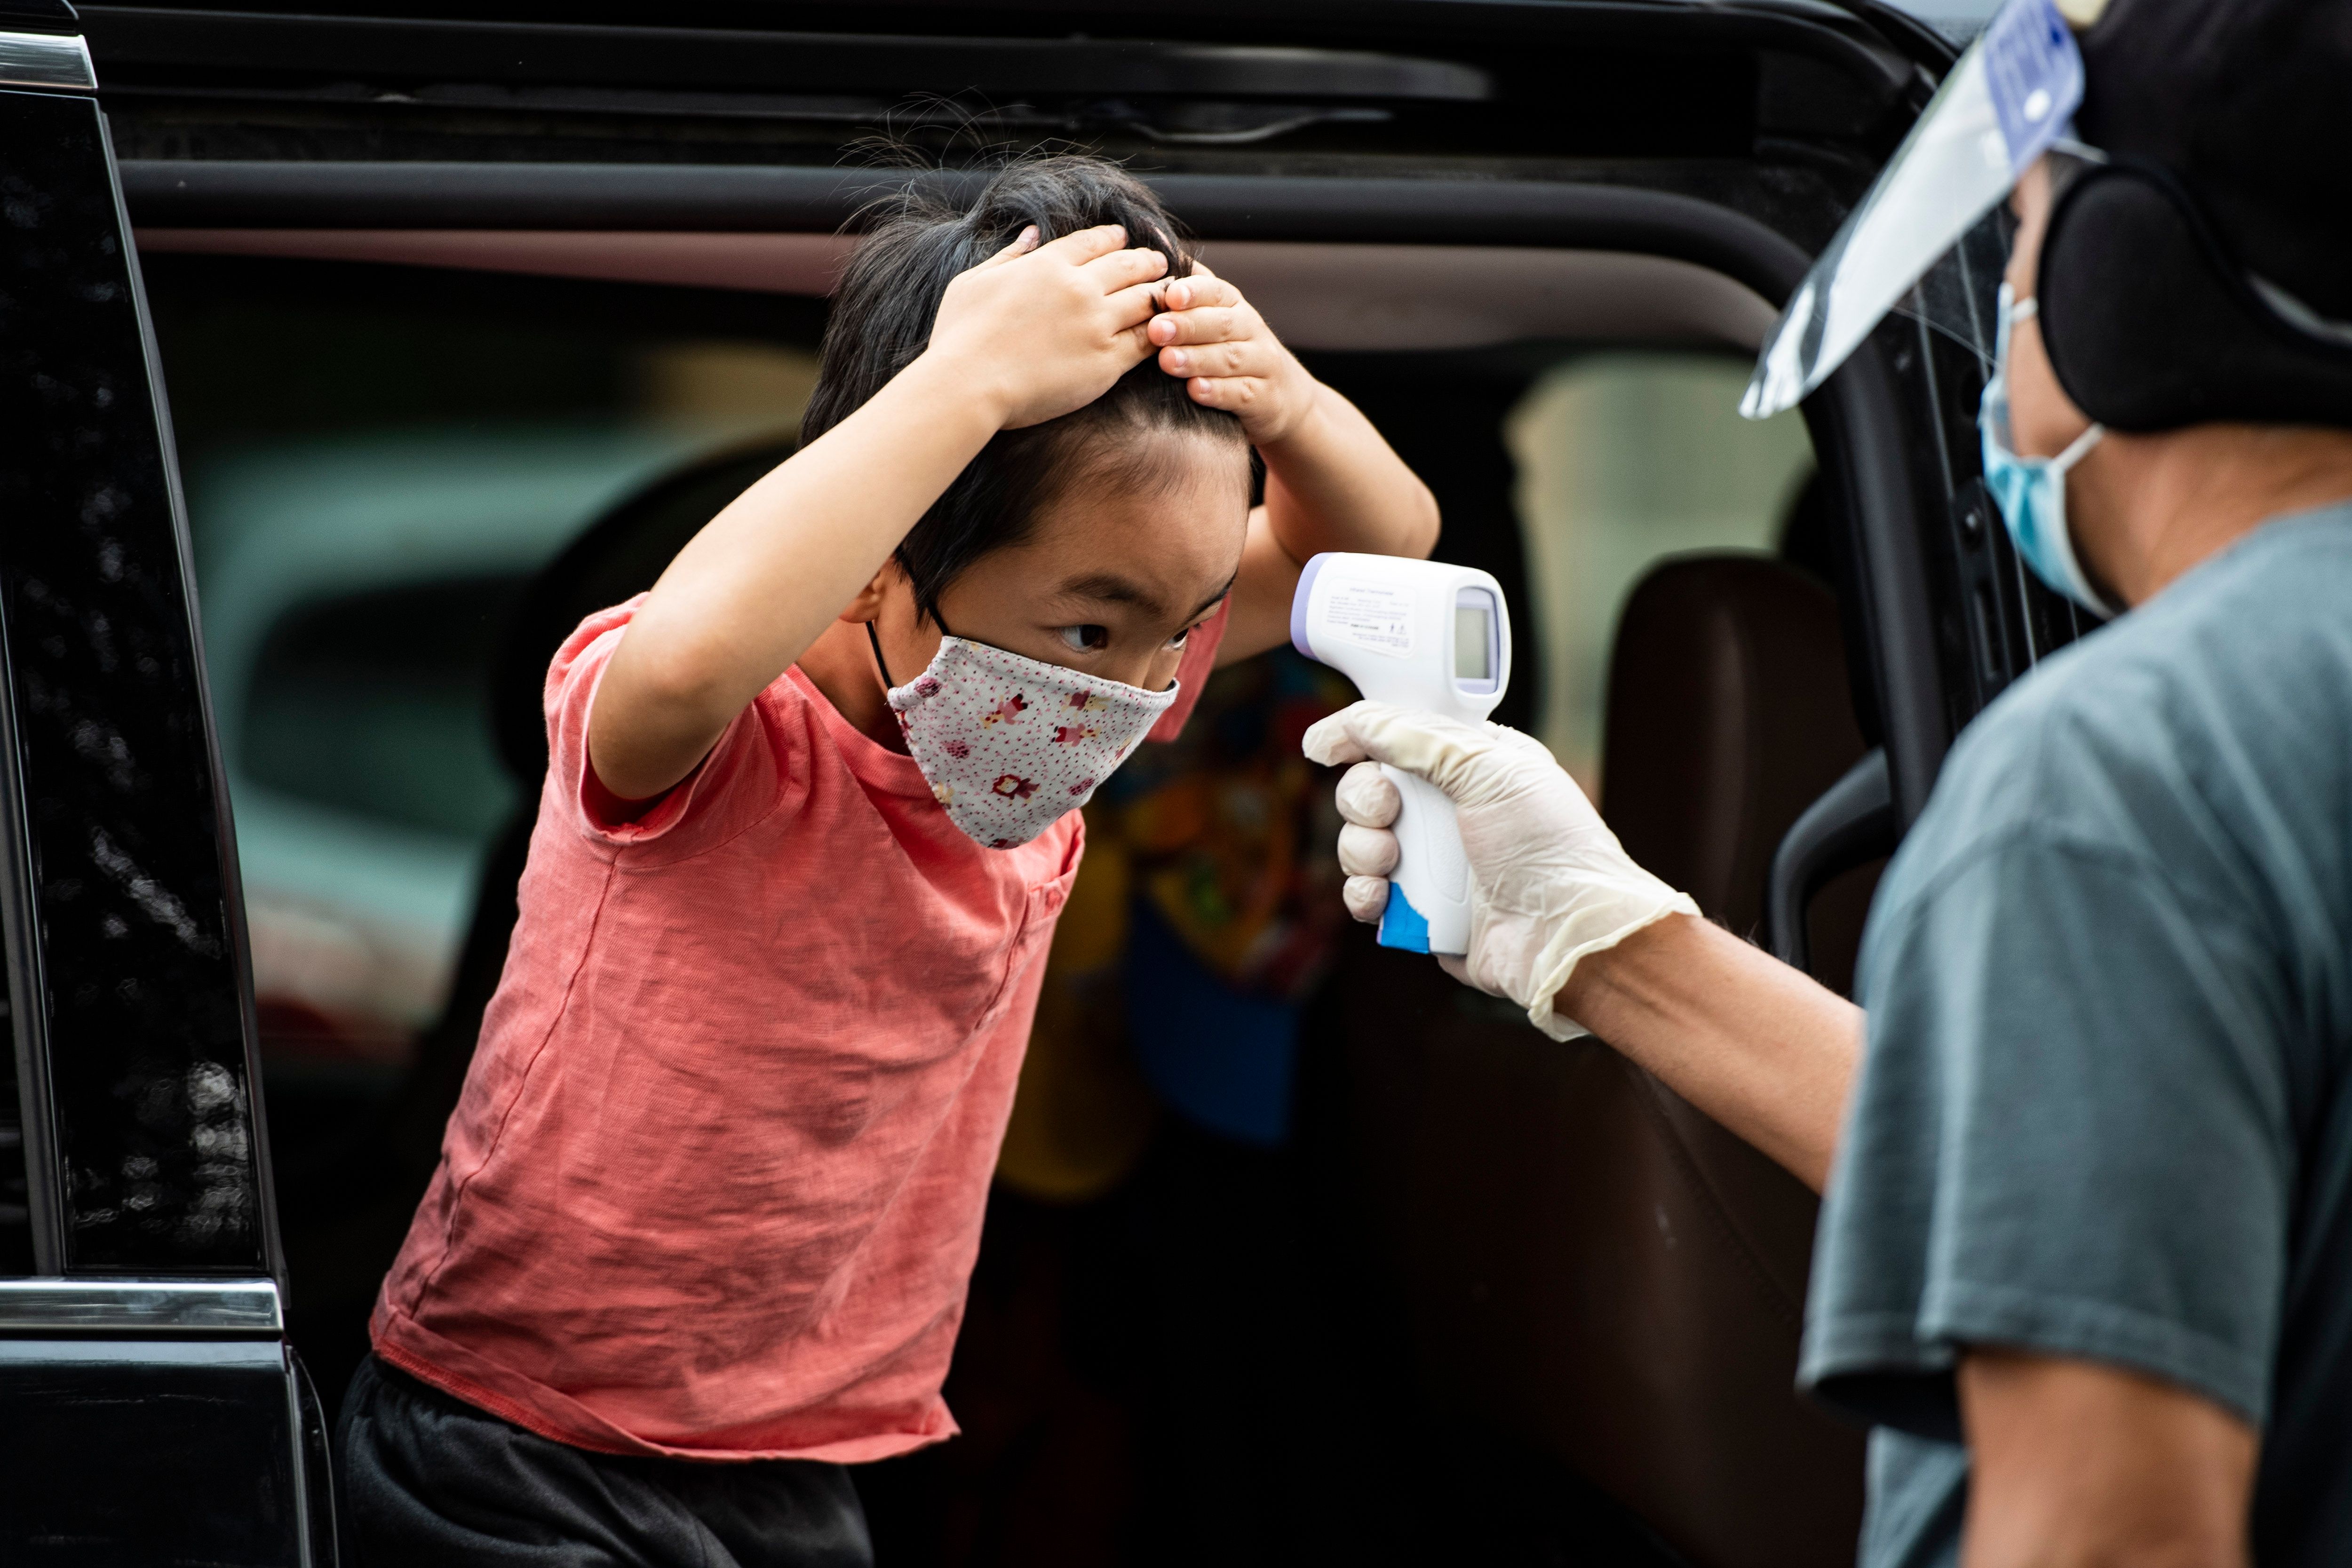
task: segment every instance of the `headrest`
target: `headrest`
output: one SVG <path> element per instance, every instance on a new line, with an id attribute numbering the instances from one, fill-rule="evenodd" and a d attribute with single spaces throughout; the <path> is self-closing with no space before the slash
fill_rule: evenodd
<path id="1" fill-rule="evenodd" d="M 687 542 L 721 509 L 795 450 L 795 442 L 769 439 L 701 458 L 664 476 L 610 509 L 539 574 L 521 596 L 508 624 L 491 677 L 492 721 L 501 759 L 531 799 L 548 768 L 543 693 L 548 667 L 563 642 L 587 616 L 649 589 Z"/>
<path id="2" fill-rule="evenodd" d="M 1694 897 L 1706 913 L 1743 933 L 1758 925 L 1771 855 L 1790 826 L 1864 750 L 1853 713 L 1835 596 L 1811 575 L 1760 555 L 1706 554 L 1670 559 L 1654 568 L 1631 594 L 1620 622 L 1611 665 L 1603 760 L 1603 813 L 1633 858 Z"/>

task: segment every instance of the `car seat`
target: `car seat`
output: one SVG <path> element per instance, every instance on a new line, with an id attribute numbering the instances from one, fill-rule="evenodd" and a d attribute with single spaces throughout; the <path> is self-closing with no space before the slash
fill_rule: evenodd
<path id="1" fill-rule="evenodd" d="M 1799 1182 L 1601 1043 L 1549 1041 L 1515 1007 L 1456 984 L 1428 961 L 1358 944 L 1339 984 L 1357 1150 L 1376 1236 L 1404 1298 L 1424 1394 L 1439 1418 L 1465 1416 L 1589 1480 L 1640 1517 L 1673 1552 L 1698 1568 L 1791 1568 L 1853 1562 L 1863 1499 L 1863 1436 L 1807 1405 L 1792 1387 L 1816 1202 Z M 1704 555 L 1671 560 L 1654 569 L 1627 600 L 1612 662 L 1604 751 L 1605 813 L 1633 857 L 1692 894 L 1708 916 L 1746 935 L 1758 923 L 1771 852 L 1798 814 L 1861 755 L 1833 595 L 1811 575 L 1764 556 Z M 1860 919 L 1815 905 L 1816 970 L 1849 971 Z"/>

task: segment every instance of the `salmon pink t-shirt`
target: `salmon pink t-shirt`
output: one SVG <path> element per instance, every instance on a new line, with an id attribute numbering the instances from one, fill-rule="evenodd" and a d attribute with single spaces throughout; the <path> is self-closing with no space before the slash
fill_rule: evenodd
<path id="1" fill-rule="evenodd" d="M 940 1394 L 963 1309 L 986 1197 L 1038 995 L 1044 956 L 1084 846 L 1077 813 L 1009 851 L 978 847 L 939 807 L 916 764 L 854 729 L 795 667 L 759 695 L 690 778 L 633 823 L 600 816 L 585 756 L 590 708 L 598 681 L 639 600 L 589 617 L 557 654 L 545 686 L 551 755 L 509 955 L 429 1191 L 383 1287 L 370 1327 L 379 1356 L 453 1395 L 546 1436 L 595 1451 L 713 1458 L 880 1459 L 956 1431 Z M 1179 699 L 1152 733 L 1172 737 L 1206 679 L 1224 625 L 1223 610 L 1189 641 Z"/>

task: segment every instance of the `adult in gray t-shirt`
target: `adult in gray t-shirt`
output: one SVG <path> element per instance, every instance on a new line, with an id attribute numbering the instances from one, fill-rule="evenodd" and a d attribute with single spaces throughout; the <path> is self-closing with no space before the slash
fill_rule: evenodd
<path id="1" fill-rule="evenodd" d="M 2133 614 L 2033 670 L 1967 731 L 1878 891 L 1858 973 L 1870 1037 L 1820 1228 L 1801 1378 L 1824 1399 L 1877 1423 L 1863 1562 L 1887 1567 L 1955 1561 L 1968 1482 L 1951 1373 L 1960 1347 L 1992 1343 L 2136 1369 L 2205 1395 L 2263 1433 L 2252 1532 L 2264 1563 L 2338 1563 L 2352 1555 L 2352 1102 L 2342 1088 L 2352 1036 L 2352 507 L 2267 523 Z"/>
<path id="2" fill-rule="evenodd" d="M 2111 0 L 2080 45 L 2049 0 L 2010 0 L 1807 280 L 1760 358 L 1752 408 L 1768 413 L 1802 395 L 1867 316 L 1981 211 L 1988 149 L 2007 150 L 2018 226 L 2005 274 L 1979 430 L 1984 476 L 2021 562 L 2054 592 L 2123 618 L 2030 675 L 1964 734 L 1879 892 L 1862 966 L 1866 1013 L 1701 919 L 1693 902 L 1634 864 L 1543 747 L 1511 731 L 1362 702 L 1309 730 L 1308 756 L 1357 763 L 1338 790 L 1350 910 L 1377 919 L 1397 859 L 1398 794 L 1373 761 L 1431 779 L 1453 799 L 1472 879 L 1469 952 L 1446 964 L 1562 1039 L 1586 1026 L 1817 1189 L 1830 1175 L 1802 1373 L 1820 1396 L 1876 1422 L 1864 1555 L 1873 1568 L 1953 1562 L 1965 1531 L 1972 1568 L 2100 1563 L 2352 1562 L 2352 1141 L 2336 1080 L 2352 1023 L 2352 160 L 2289 155 L 2352 140 L 2352 0 Z M 2100 153 L 2025 136 L 2068 123 Z"/>

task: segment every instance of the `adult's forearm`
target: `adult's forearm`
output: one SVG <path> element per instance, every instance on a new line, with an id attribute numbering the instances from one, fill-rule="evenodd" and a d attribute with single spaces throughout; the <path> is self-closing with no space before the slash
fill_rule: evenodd
<path id="1" fill-rule="evenodd" d="M 1710 922 L 1678 913 L 1658 921 L 1609 949 L 1584 957 L 1555 1001 L 1555 1011 L 1577 1021 L 1819 1192 L 1826 1183 L 1847 1095 L 1861 1052 L 1864 1014 L 1853 1004 Z"/>

